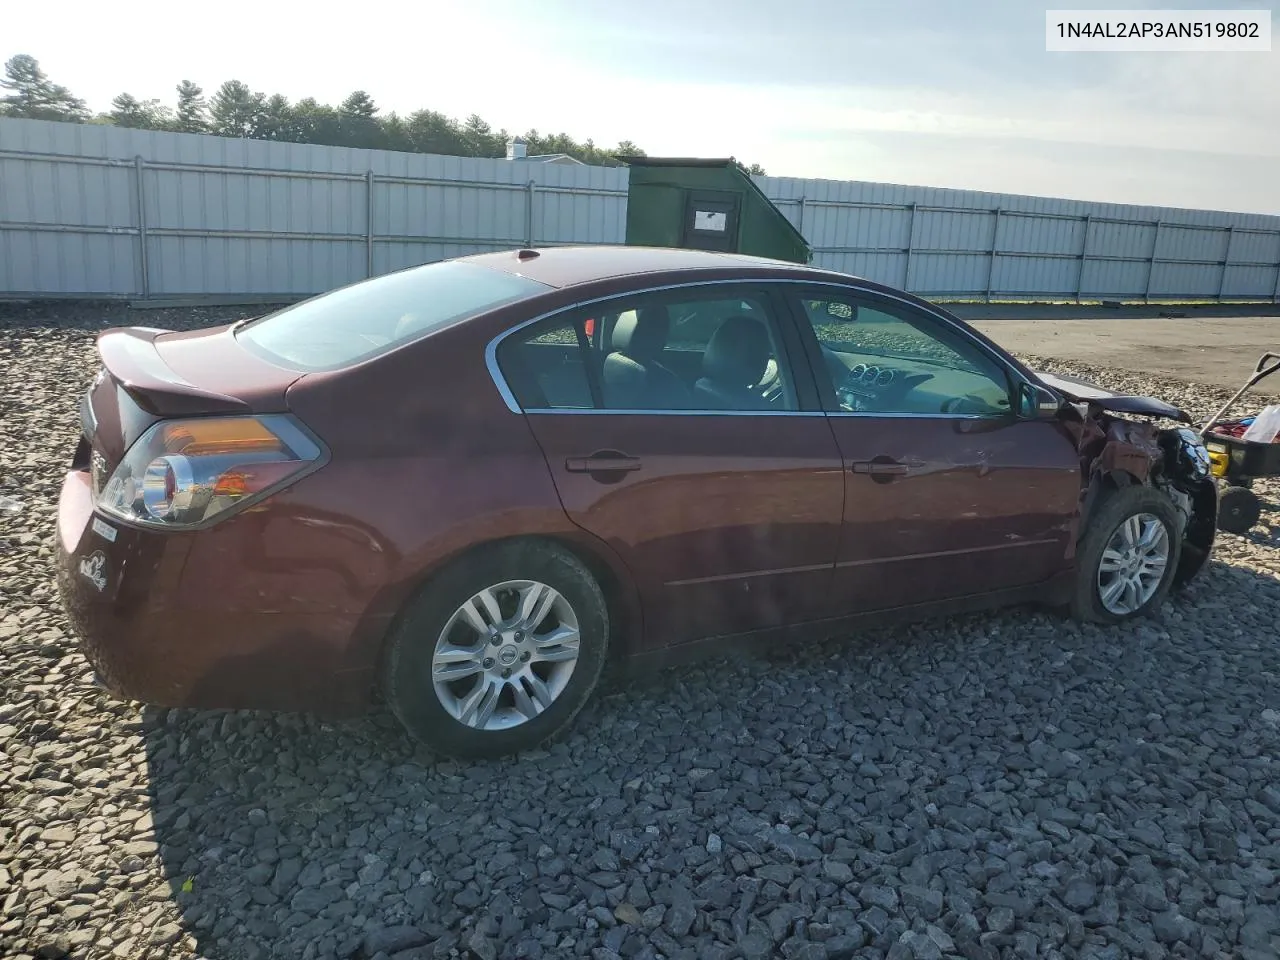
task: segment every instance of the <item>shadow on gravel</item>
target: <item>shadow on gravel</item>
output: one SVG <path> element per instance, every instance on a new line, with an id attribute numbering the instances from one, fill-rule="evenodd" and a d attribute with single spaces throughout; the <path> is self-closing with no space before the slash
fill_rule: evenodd
<path id="1" fill-rule="evenodd" d="M 215 960 L 273 957 L 530 957 L 883 957 L 900 942 L 892 956 L 1196 956 L 1275 957 L 1280 946 L 1280 770 L 1279 654 L 1280 580 L 1219 561 L 1158 618 L 1114 629 L 1087 628 L 1031 610 L 970 617 L 723 660 L 602 691 L 562 744 L 512 760 L 471 764 L 438 761 L 409 743 L 386 713 L 337 726 L 298 716 L 148 710 L 144 716 L 154 821 L 166 874 L 200 956 Z"/>

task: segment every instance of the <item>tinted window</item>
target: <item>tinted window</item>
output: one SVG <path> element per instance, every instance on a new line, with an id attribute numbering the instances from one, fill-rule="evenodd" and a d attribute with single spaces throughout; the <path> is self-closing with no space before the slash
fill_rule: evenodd
<path id="1" fill-rule="evenodd" d="M 561 318 L 535 325 L 527 331 L 519 331 L 503 341 L 499 350 L 498 359 L 501 370 L 519 405 L 525 409 L 590 409 L 593 405 L 585 361 L 586 353 L 580 348 L 578 334 L 574 322 Z"/>
<path id="2" fill-rule="evenodd" d="M 845 412 L 988 415 L 1010 412 L 1010 386 L 1005 368 L 961 333 L 909 308 L 841 296 L 800 301 L 819 344 L 837 408 Z"/>
<path id="3" fill-rule="evenodd" d="M 497 357 L 501 371 L 519 405 L 526 410 L 594 408 L 621 411 L 786 411 L 799 409 L 791 371 L 783 354 L 777 318 L 766 293 L 758 288 L 716 288 L 714 294 L 700 297 L 689 289 L 619 299 L 571 311 L 503 339 Z"/>
<path id="4" fill-rule="evenodd" d="M 305 371 L 331 370 L 359 362 L 456 321 L 550 289 L 539 282 L 469 263 L 446 261 L 389 274 L 332 291 L 254 321 L 237 331 L 237 338 L 270 359 Z"/>
<path id="5" fill-rule="evenodd" d="M 687 289 L 612 304 L 599 320 L 609 334 L 601 371 L 602 401 L 606 409 L 705 410 L 798 410 L 796 395 L 782 349 L 779 329 L 765 293 L 757 290 L 727 291 L 720 287 L 718 294 L 695 299 Z"/>

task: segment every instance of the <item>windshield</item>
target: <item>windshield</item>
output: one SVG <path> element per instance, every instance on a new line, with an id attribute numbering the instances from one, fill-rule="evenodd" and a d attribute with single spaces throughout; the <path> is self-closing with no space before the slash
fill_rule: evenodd
<path id="1" fill-rule="evenodd" d="M 270 360 L 307 371 L 325 371 L 352 365 L 472 315 L 551 289 L 540 282 L 465 262 L 445 260 L 363 281 L 302 302 L 249 323 L 235 332 L 238 339 Z"/>

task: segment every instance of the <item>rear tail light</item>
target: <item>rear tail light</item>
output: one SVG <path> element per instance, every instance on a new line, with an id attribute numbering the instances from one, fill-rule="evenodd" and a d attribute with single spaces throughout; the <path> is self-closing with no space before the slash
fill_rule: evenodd
<path id="1" fill-rule="evenodd" d="M 234 509 L 262 499 L 317 467 L 323 451 L 288 415 L 269 415 L 254 417 L 222 417 L 158 422 L 134 443 L 100 491 L 97 504 L 100 509 L 125 520 L 177 529 L 202 525 Z"/>

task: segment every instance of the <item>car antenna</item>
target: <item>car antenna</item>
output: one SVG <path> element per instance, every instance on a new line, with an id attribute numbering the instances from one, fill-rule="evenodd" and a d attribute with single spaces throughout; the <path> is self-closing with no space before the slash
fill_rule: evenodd
<path id="1" fill-rule="evenodd" d="M 517 256 L 519 260 L 526 260 L 536 258 L 541 254 L 536 250 L 525 248 L 518 251 Z"/>

